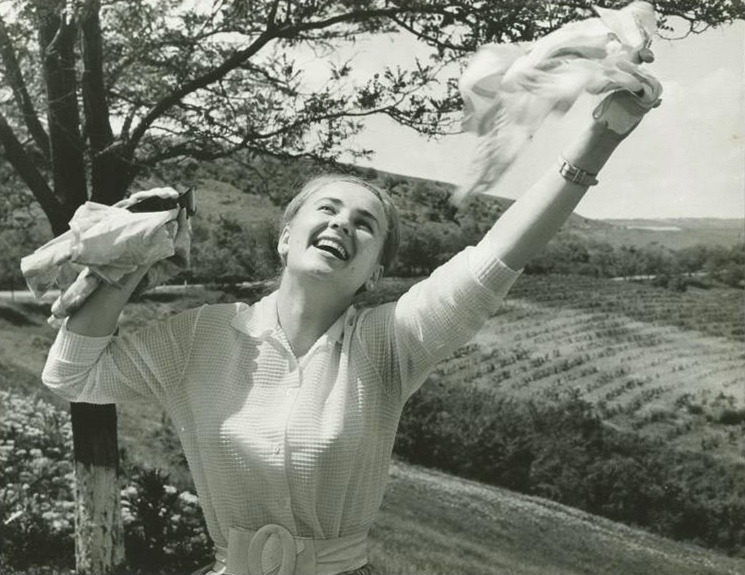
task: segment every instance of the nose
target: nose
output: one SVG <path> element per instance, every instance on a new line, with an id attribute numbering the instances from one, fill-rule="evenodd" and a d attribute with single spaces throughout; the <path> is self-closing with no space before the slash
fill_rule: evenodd
<path id="1" fill-rule="evenodd" d="M 339 230 L 346 235 L 350 234 L 351 227 L 349 217 L 342 212 L 337 212 L 331 220 L 329 224 L 329 227 L 335 230 Z"/>

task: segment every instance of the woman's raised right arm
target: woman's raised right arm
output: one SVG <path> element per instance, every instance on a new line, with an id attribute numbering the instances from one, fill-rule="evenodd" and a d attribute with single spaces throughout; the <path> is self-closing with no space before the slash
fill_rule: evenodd
<path id="1" fill-rule="evenodd" d="M 142 266 L 124 278 L 119 287 L 110 285 L 103 282 L 89 297 L 80 308 L 71 314 L 66 323 L 67 330 L 78 335 L 93 337 L 101 337 L 113 334 L 116 328 L 121 312 L 139 283 L 147 273 L 149 266 Z"/>
<path id="2" fill-rule="evenodd" d="M 145 265 L 123 278 L 118 287 L 103 283 L 65 321 L 49 353 L 42 377 L 43 382 L 51 389 L 69 400 L 93 403 L 114 403 L 144 396 L 157 399 L 161 403 L 165 402 L 169 387 L 181 381 L 200 311 L 191 310 L 158 322 L 137 333 L 113 337 L 122 310 L 151 266 Z M 179 230 L 175 241 L 187 252 L 189 228 L 184 209 L 179 214 Z"/>

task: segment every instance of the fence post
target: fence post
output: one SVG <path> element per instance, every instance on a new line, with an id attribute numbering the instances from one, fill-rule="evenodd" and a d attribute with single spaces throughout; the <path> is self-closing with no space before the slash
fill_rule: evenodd
<path id="1" fill-rule="evenodd" d="M 96 405 L 81 403 L 71 403 L 75 468 L 75 539 L 76 573 L 80 575 L 105 575 L 111 573 L 124 563 L 123 531 L 120 508 L 119 467 L 117 432 L 117 415 L 115 405 Z"/>

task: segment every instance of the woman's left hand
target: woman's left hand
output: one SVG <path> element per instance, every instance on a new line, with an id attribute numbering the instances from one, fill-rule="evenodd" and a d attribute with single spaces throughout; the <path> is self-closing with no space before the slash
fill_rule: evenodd
<path id="1" fill-rule="evenodd" d="M 629 64 L 625 71 L 632 75 L 639 81 L 640 87 L 639 91 L 620 90 L 613 92 L 603 99 L 593 112 L 593 119 L 622 137 L 626 136 L 637 126 L 648 111 L 659 106 L 661 102 L 662 85 L 655 77 L 641 70 L 636 66 Z M 652 61 L 648 58 L 654 59 L 649 48 L 642 48 L 650 55 L 638 56 L 643 61 Z"/>

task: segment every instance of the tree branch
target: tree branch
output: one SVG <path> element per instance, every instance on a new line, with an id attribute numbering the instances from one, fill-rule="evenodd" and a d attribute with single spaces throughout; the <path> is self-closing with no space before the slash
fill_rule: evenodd
<path id="1" fill-rule="evenodd" d="M 113 135 L 109 119 L 109 113 L 103 74 L 103 47 L 99 16 L 100 0 L 90 0 L 85 6 L 81 16 L 83 69 L 82 80 L 82 90 L 87 130 L 93 156 L 108 146 L 113 142 Z"/>
<path id="2" fill-rule="evenodd" d="M 127 143 L 127 154 L 131 157 L 139 142 L 150 126 L 167 110 L 185 96 L 198 90 L 220 79 L 237 67 L 244 61 L 254 55 L 273 38 L 269 33 L 263 33 L 249 47 L 234 54 L 217 67 L 178 88 L 162 99 L 146 114 L 132 132 L 131 138 Z"/>
<path id="3" fill-rule="evenodd" d="M 91 169 L 92 199 L 103 203 L 110 204 L 123 197 L 128 180 L 126 174 L 132 167 L 122 159 L 117 148 L 111 147 L 114 138 L 109 118 L 109 111 L 104 78 L 103 45 L 99 15 L 100 9 L 100 0 L 88 0 L 81 12 L 82 54 L 84 67 L 82 78 L 82 90 L 88 139 L 90 143 L 89 150 Z M 99 153 L 103 150 L 109 150 L 104 153 Z"/>
<path id="4" fill-rule="evenodd" d="M 25 124 L 31 136 L 43 155 L 48 161 L 50 157 L 49 139 L 34 108 L 33 103 L 26 87 L 12 43 L 2 18 L 0 18 L 0 56 L 6 71 L 6 78 L 12 90 L 16 104 L 22 113 Z"/>
<path id="5" fill-rule="evenodd" d="M 227 74 L 241 65 L 265 46 L 271 40 L 279 38 L 293 38 L 296 34 L 310 30 L 327 28 L 334 25 L 346 22 L 351 23 L 357 23 L 369 20 L 390 17 L 402 13 L 419 12 L 438 13 L 442 10 L 435 8 L 408 8 L 407 7 L 373 10 L 355 10 L 320 20 L 303 23 L 289 24 L 278 28 L 271 20 L 264 32 L 258 36 L 254 42 L 246 48 L 235 52 L 218 66 L 189 82 L 179 87 L 156 103 L 142 119 L 132 132 L 131 138 L 127 143 L 127 153 L 131 156 L 145 133 L 156 120 L 161 117 L 164 112 L 185 96 L 194 92 L 222 78 Z"/>
<path id="6" fill-rule="evenodd" d="M 38 170 L 34 162 L 28 155 L 10 127 L 4 116 L 0 113 L 0 142 L 4 147 L 9 162 L 29 188 L 39 203 L 50 222 L 55 234 L 59 234 L 65 230 L 67 221 L 62 215 L 62 206 L 45 179 Z"/>

